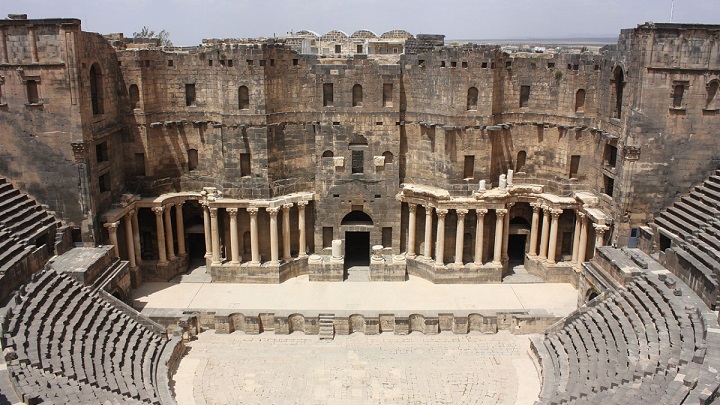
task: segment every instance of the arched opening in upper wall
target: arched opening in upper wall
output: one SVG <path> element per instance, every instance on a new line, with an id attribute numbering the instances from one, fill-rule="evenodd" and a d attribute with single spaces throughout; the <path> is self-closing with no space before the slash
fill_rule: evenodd
<path id="1" fill-rule="evenodd" d="M 473 111 L 477 110 L 478 100 L 478 89 L 475 87 L 471 87 L 468 89 L 467 98 L 467 110 L 469 111 Z"/>
<path id="2" fill-rule="evenodd" d="M 613 117 L 618 119 L 621 118 L 622 111 L 623 97 L 623 92 L 625 81 L 625 74 L 621 66 L 616 66 L 613 72 L 613 83 L 614 87 L 615 101 Z"/>
<path id="3" fill-rule="evenodd" d="M 90 86 L 92 109 L 93 114 L 96 115 L 103 114 L 103 100 L 104 96 L 103 91 L 103 87 L 102 72 L 98 63 L 94 63 L 91 67 L 90 72 Z"/>

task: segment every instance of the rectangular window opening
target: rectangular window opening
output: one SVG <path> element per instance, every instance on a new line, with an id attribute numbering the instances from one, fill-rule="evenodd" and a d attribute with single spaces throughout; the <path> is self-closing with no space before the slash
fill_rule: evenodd
<path id="1" fill-rule="evenodd" d="M 382 246 L 385 247 L 392 247 L 392 227 L 383 227 L 382 230 Z"/>
<path id="2" fill-rule="evenodd" d="M 606 175 L 603 175 L 604 185 L 604 193 L 612 198 L 613 197 L 614 189 L 614 179 Z"/>
<path id="3" fill-rule="evenodd" d="M 603 160 L 605 165 L 615 168 L 617 161 L 617 147 L 613 145 L 609 144 L 606 144 L 605 147 L 604 154 L 604 158 Z"/>
<path id="4" fill-rule="evenodd" d="M 570 167 L 569 178 L 574 179 L 572 178 L 577 178 L 579 169 L 580 157 L 580 155 L 573 155 L 571 156 Z"/>
<path id="5" fill-rule="evenodd" d="M 96 159 L 97 163 L 105 162 L 109 161 L 109 157 L 108 150 L 107 141 L 106 141 L 96 145 Z"/>
<path id="6" fill-rule="evenodd" d="M 197 169 L 199 162 L 198 155 L 198 151 L 195 149 L 189 149 L 187 150 L 188 166 L 188 170 L 191 171 Z"/>
<path id="7" fill-rule="evenodd" d="M 40 100 L 39 98 L 38 85 L 38 80 L 27 80 L 26 85 L 28 104 L 39 104 Z"/>
<path id="8" fill-rule="evenodd" d="M 337 54 L 341 53 L 342 49 L 341 45 L 335 45 L 335 53 Z"/>
<path id="9" fill-rule="evenodd" d="M 168 68 L 169 67 L 173 67 L 174 65 L 174 61 L 171 59 L 167 61 Z"/>
<path id="10" fill-rule="evenodd" d="M 359 174 L 363 173 L 364 167 L 364 155 L 363 151 L 359 150 L 352 150 L 352 174 Z"/>
<path id="11" fill-rule="evenodd" d="M 135 157 L 134 167 L 135 169 L 135 175 L 138 176 L 144 176 L 146 175 L 145 166 L 145 158 L 144 153 L 135 153 L 134 157 Z"/>
<path id="12" fill-rule="evenodd" d="M 356 48 L 356 53 L 361 54 L 363 53 L 363 45 L 357 45 Z"/>
<path id="13" fill-rule="evenodd" d="M 464 163 L 463 178 L 466 179 L 472 179 L 474 176 L 474 160 L 475 156 L 473 155 L 466 155 L 464 158 Z"/>
<path id="14" fill-rule="evenodd" d="M 523 85 L 522 87 L 521 85 L 520 98 L 520 104 L 519 102 L 520 107 L 528 107 L 530 94 L 530 86 L 528 85 Z"/>
<path id="15" fill-rule="evenodd" d="M 393 84 L 391 83 L 387 83 L 383 84 L 383 107 L 393 107 Z"/>
<path id="16" fill-rule="evenodd" d="M 98 177 L 99 192 L 100 191 L 101 193 L 105 192 L 109 192 L 111 189 L 109 173 L 106 173 Z"/>
<path id="17" fill-rule="evenodd" d="M 329 107 L 333 106 L 334 100 L 333 87 L 333 83 L 324 83 L 323 86 L 323 106 L 328 107 Z"/>
<path id="18" fill-rule="evenodd" d="M 333 234 L 333 228 L 331 227 L 324 227 L 322 228 L 323 248 L 331 248 L 332 246 Z"/>
<path id="19" fill-rule="evenodd" d="M 186 106 L 191 106 L 195 105 L 196 97 L 196 91 L 195 84 L 185 84 L 185 90 Z"/>
<path id="20" fill-rule="evenodd" d="M 240 156 L 240 162 L 241 176 L 243 177 L 252 175 L 251 174 L 251 157 L 250 153 L 241 153 Z"/>
<path id="21" fill-rule="evenodd" d="M 299 65 L 299 59 L 293 59 L 292 62 L 293 66 L 295 66 Z"/>

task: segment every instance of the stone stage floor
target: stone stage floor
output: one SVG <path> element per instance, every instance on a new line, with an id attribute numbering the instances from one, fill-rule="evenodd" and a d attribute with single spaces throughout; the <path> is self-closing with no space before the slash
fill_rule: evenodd
<path id="1" fill-rule="evenodd" d="M 512 335 L 506 330 L 490 336 L 473 332 L 467 335 L 456 335 L 446 332 L 436 335 L 413 334 L 402 336 L 390 334 L 367 336 L 360 333 L 336 337 L 331 341 L 321 341 L 316 337 L 298 332 L 290 335 L 276 335 L 267 332 L 259 335 L 247 335 L 241 332 L 221 335 L 208 330 L 198 335 L 198 339 L 188 343 L 189 350 L 180 363 L 173 380 L 178 405 L 265 404 L 342 405 L 437 404 L 533 405 L 540 391 L 540 379 L 529 353 L 529 335 Z"/>
<path id="2" fill-rule="evenodd" d="M 203 277 L 183 277 L 174 282 L 147 282 L 131 293 L 133 306 L 149 317 L 169 311 L 231 309 L 244 313 L 272 312 L 279 314 L 300 313 L 307 316 L 312 316 L 322 312 L 330 312 L 340 316 L 356 313 L 368 316 L 376 316 L 381 313 L 393 313 L 400 316 L 416 313 L 431 316 L 444 312 L 449 312 L 459 315 L 480 311 L 530 311 L 558 316 L 565 316 L 577 308 L 577 291 L 569 284 L 561 283 L 505 284 L 434 284 L 426 280 L 412 276 L 406 282 L 313 282 L 305 275 L 275 285 L 259 284 L 210 283 Z"/>

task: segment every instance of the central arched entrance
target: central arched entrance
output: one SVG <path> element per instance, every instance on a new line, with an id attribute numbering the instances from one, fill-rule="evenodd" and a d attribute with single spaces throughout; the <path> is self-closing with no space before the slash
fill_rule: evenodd
<path id="1" fill-rule="evenodd" d="M 345 233 L 345 248 L 344 267 L 347 279 L 354 279 L 353 275 L 361 276 L 357 279 L 369 279 L 370 251 L 370 231 L 373 226 L 373 222 L 370 216 L 363 211 L 355 210 L 347 214 L 341 221 L 341 226 Z"/>

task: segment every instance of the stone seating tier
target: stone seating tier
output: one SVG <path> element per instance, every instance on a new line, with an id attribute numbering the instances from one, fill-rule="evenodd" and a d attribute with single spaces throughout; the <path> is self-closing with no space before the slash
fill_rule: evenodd
<path id="1" fill-rule="evenodd" d="M 79 395 L 88 390 L 99 399 L 98 392 L 106 393 L 111 403 L 116 403 L 117 398 L 124 398 L 125 402 L 160 403 L 155 378 L 160 357 L 167 341 L 118 310 L 69 277 L 49 269 L 35 275 L 32 281 L 20 291 L 20 302 L 11 307 L 3 323 L 3 347 L 12 347 L 17 357 L 13 364 L 17 375 L 29 376 L 29 383 L 25 384 L 20 380 L 16 380 L 20 387 L 37 385 L 51 387 L 60 386 L 59 391 L 67 391 L 74 395 Z M 40 393 L 44 401 L 62 403 L 57 390 L 51 389 Z M 105 400 L 98 402 L 78 402 L 83 403 L 101 403 Z M 52 376 L 51 381 L 42 376 Z M 38 391 L 34 389 L 22 395 Z"/>
<path id="2" fill-rule="evenodd" d="M 542 365 L 543 383 L 539 404 L 616 404 L 639 403 L 682 404 L 692 390 L 693 381 L 688 381 L 688 376 L 696 373 L 694 367 L 704 362 L 706 351 L 706 326 L 697 309 L 687 308 L 673 296 L 673 290 L 656 276 L 647 273 L 636 278 L 622 290 L 613 293 L 595 307 L 590 308 L 563 328 L 546 336 L 545 340 L 534 339 L 531 345 Z"/>

